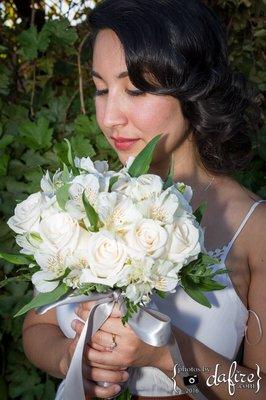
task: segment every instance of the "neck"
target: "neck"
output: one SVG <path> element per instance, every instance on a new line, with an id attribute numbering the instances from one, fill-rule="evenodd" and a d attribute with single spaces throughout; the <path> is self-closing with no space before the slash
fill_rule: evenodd
<path id="1" fill-rule="evenodd" d="M 173 178 L 174 182 L 182 182 L 192 187 L 193 192 L 192 207 L 196 209 L 200 202 L 207 199 L 207 194 L 211 193 L 216 179 L 214 174 L 206 170 L 199 160 L 197 158 L 194 146 L 192 140 L 185 140 L 183 144 L 176 149 L 172 154 L 173 166 Z M 168 159 L 156 164 L 151 167 L 151 173 L 155 173 L 159 175 L 164 179 L 166 179 L 170 163 Z"/>

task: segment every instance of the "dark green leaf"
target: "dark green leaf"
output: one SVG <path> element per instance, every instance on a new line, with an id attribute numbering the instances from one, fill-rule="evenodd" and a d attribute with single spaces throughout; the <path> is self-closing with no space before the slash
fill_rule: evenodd
<path id="1" fill-rule="evenodd" d="M 83 204 L 89 221 L 92 229 L 92 231 L 96 232 L 100 229 L 98 229 L 99 221 L 99 217 L 97 213 L 93 207 L 90 203 L 86 196 L 85 191 L 83 191 L 82 198 Z"/>
<path id="2" fill-rule="evenodd" d="M 25 256 L 18 254 L 12 254 L 8 253 L 0 252 L 0 260 L 1 258 L 12 264 L 19 265 L 27 265 L 31 263 L 33 261 Z"/>
<path id="3" fill-rule="evenodd" d="M 14 317 L 17 317 L 24 314 L 30 310 L 36 308 L 46 305 L 50 304 L 58 300 L 70 290 L 68 286 L 63 283 L 51 292 L 45 293 L 41 293 L 39 294 L 35 297 L 26 305 L 15 314 Z"/>
<path id="4" fill-rule="evenodd" d="M 195 216 L 198 223 L 200 224 L 203 216 L 207 208 L 207 204 L 206 202 L 202 202 L 196 211 L 194 212 L 194 216 Z"/>
<path id="5" fill-rule="evenodd" d="M 142 175 L 147 173 L 149 169 L 151 163 L 154 150 L 162 135 L 158 135 L 153 138 L 137 156 L 130 167 L 128 171 L 129 175 L 132 177 L 138 177 Z"/>

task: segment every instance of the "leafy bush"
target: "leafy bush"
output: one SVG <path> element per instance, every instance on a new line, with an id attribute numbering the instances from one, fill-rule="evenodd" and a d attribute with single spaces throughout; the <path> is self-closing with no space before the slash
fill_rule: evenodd
<path id="1" fill-rule="evenodd" d="M 31 9 L 31 23 L 19 14 L 12 2 L 4 1 L 1 10 L 0 25 L 2 40 L 0 46 L 0 209 L 1 216 L 0 227 L 0 250 L 9 251 L 17 251 L 13 237 L 5 222 L 12 213 L 16 203 L 38 189 L 40 177 L 45 169 L 55 171 L 58 165 L 58 159 L 64 161 L 66 146 L 64 139 L 68 137 L 77 156 L 90 156 L 108 160 L 114 169 L 119 165 L 119 161 L 100 131 L 96 123 L 91 81 L 88 68 L 90 55 L 86 46 L 87 28 L 83 22 L 72 28 L 66 18 L 52 19 L 55 9 L 49 9 L 49 19 L 34 20 L 34 13 Z M 37 399 L 50 399 L 54 397 L 56 381 L 33 367 L 26 359 L 23 353 L 21 337 L 22 320 L 11 317 L 32 294 L 31 289 L 27 283 L 15 281 L 2 288 L 0 296 L 1 352 L 1 362 L 0 395 L 3 400 L 10 398 L 26 400 Z M 223 0 L 217 1 L 207 0 L 208 4 L 219 13 L 228 33 L 229 40 L 230 58 L 233 65 L 244 73 L 263 92 L 266 86 L 265 81 L 266 74 L 263 68 L 263 49 L 265 45 L 266 31 L 263 27 L 263 16 L 265 5 L 263 0 L 252 2 L 248 0 Z M 266 197 L 266 132 L 265 127 L 260 134 L 258 143 L 254 143 L 255 157 L 247 172 L 238 176 L 245 186 Z M 12 275 L 13 265 L 1 262 L 0 281 L 8 274 Z"/>

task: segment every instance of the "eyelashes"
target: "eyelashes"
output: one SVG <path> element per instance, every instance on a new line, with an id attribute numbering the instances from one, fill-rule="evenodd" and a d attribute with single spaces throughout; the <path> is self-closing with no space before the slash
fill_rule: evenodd
<path id="1" fill-rule="evenodd" d="M 145 93 L 145 92 L 138 90 L 126 90 L 126 93 L 130 95 L 131 96 L 136 97 L 142 95 L 146 94 Z M 102 96 L 106 94 L 108 94 L 108 90 L 106 89 L 102 90 L 96 90 L 94 93 L 94 97 Z"/>

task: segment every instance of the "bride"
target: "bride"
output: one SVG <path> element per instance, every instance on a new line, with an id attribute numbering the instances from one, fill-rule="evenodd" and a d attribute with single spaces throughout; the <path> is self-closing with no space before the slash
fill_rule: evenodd
<path id="1" fill-rule="evenodd" d="M 165 299 L 154 298 L 151 306 L 170 316 L 173 330 L 185 365 L 191 372 L 203 399 L 231 399 L 230 385 L 234 385 L 234 399 L 265 399 L 266 349 L 266 312 L 266 237 L 265 233 L 266 207 L 261 200 L 238 183 L 233 177 L 234 173 L 248 167 L 251 156 L 252 115 L 247 116 L 246 109 L 252 106 L 252 95 L 243 77 L 231 72 L 228 63 L 225 35 L 215 15 L 200 0 L 102 0 L 89 15 L 93 56 L 91 74 L 96 87 L 95 98 L 97 121 L 103 133 L 124 164 L 129 156 L 137 155 L 155 135 L 163 134 L 155 154 L 150 172 L 166 177 L 170 160 L 173 159 L 174 180 L 184 182 L 192 187 L 194 192 L 192 205 L 195 210 L 203 199 L 208 204 L 202 223 L 205 228 L 205 241 L 208 252 L 221 260 L 214 268 L 228 268 L 228 274 L 217 276 L 220 282 L 226 285 L 226 289 L 206 294 L 213 307 L 208 309 L 194 301 L 180 288 Z M 84 355 L 83 373 L 85 390 L 89 399 L 95 397 L 108 398 L 120 392 L 122 382 L 126 381 L 135 399 L 148 398 L 193 398 L 193 393 L 177 369 L 175 390 L 172 378 L 174 367 L 168 347 L 156 348 L 143 343 L 130 328 L 121 324 L 119 308 L 115 308 L 111 316 L 94 336 Z M 32 311 L 26 315 L 23 336 L 26 355 L 33 364 L 55 377 L 65 378 L 83 324 L 77 317 L 85 320 L 93 302 L 77 305 L 75 317 L 66 311 L 52 310 L 41 316 Z M 74 339 L 67 338 L 61 333 L 71 326 L 76 334 Z M 112 382 L 106 389 L 96 384 L 100 381 Z M 255 393 L 258 374 L 261 378 L 259 392 Z M 229 383 L 228 376 L 234 366 L 236 370 Z"/>

